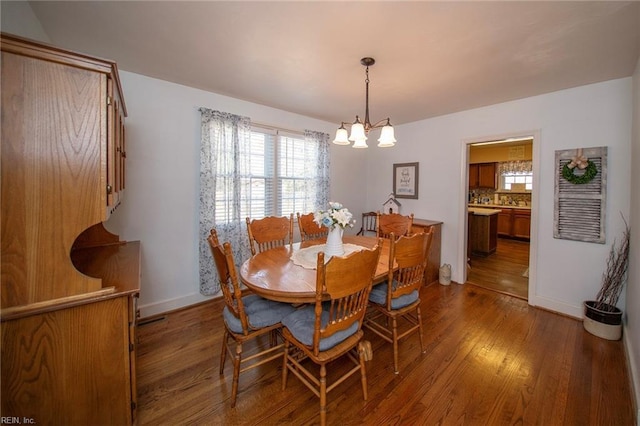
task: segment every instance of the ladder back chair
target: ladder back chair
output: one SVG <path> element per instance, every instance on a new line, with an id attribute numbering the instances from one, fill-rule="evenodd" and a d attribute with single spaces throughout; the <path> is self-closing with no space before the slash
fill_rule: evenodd
<path id="1" fill-rule="evenodd" d="M 320 425 L 326 425 L 326 395 L 347 378 L 360 371 L 364 399 L 367 400 L 367 388 L 365 362 L 366 345 L 362 341 L 363 335 L 362 326 L 368 302 L 368 298 L 379 259 L 383 240 L 379 240 L 376 246 L 372 250 L 364 249 L 344 257 L 332 256 L 325 266 L 324 253 L 320 252 L 317 258 L 316 289 L 315 303 L 298 310 L 283 319 L 283 335 L 285 342 L 282 389 L 286 388 L 288 372 L 292 373 L 297 377 L 320 398 Z M 326 378 L 327 363 L 345 355 L 355 365 L 328 386 Z M 320 367 L 319 377 L 305 366 L 309 361 L 303 361 L 304 356 Z"/>
<path id="2" fill-rule="evenodd" d="M 366 232 L 377 233 L 377 218 L 378 212 L 367 212 L 362 214 L 362 224 L 361 228 L 356 235 L 366 235 Z"/>
<path id="3" fill-rule="evenodd" d="M 282 328 L 281 319 L 295 310 L 291 305 L 283 303 L 271 301 L 254 294 L 242 296 L 234 261 L 232 250 L 229 241 L 220 246 L 216 230 L 212 229 L 207 238 L 218 273 L 225 303 L 222 314 L 225 328 L 222 344 L 220 363 L 220 375 L 223 375 L 227 352 L 233 359 L 233 375 L 232 384 L 231 407 L 235 407 L 240 373 L 261 365 L 269 361 L 283 357 L 283 343 L 277 344 L 277 336 L 276 331 Z M 243 343 L 265 334 L 270 334 L 270 347 L 266 348 L 259 347 L 258 352 L 243 358 Z M 231 350 L 229 343 L 230 337 L 235 343 L 235 351 Z"/>
<path id="4" fill-rule="evenodd" d="M 420 233 L 409 236 L 403 236 L 396 240 L 393 233 L 390 239 L 389 266 L 389 273 L 386 281 L 373 287 L 369 297 L 370 302 L 370 311 L 365 319 L 364 326 L 385 340 L 393 345 L 394 367 L 394 373 L 398 375 L 398 341 L 403 338 L 417 331 L 419 335 L 421 350 L 424 354 L 423 330 L 420 306 L 419 292 L 422 285 L 427 264 L 429 252 L 433 236 L 433 228 L 426 233 Z M 403 320 L 403 328 L 399 331 L 398 318 Z M 394 260 L 398 268 L 394 272 Z"/>
<path id="5" fill-rule="evenodd" d="M 390 234 L 393 233 L 397 239 L 401 236 L 410 235 L 412 232 L 412 226 L 414 217 L 413 213 L 407 216 L 401 215 L 396 213 L 386 214 L 377 213 L 377 221 L 376 232 L 378 238 L 390 238 Z"/>
<path id="6" fill-rule="evenodd" d="M 293 243 L 293 213 L 288 217 L 279 217 L 271 216 L 260 219 L 251 220 L 248 216 L 246 219 L 247 228 L 252 255 L 273 248 Z"/>
<path id="7" fill-rule="evenodd" d="M 314 221 L 314 213 L 303 214 L 297 213 L 297 218 L 299 230 L 300 231 L 301 241 L 305 241 L 313 239 L 326 238 L 328 234 L 329 230 L 327 227 L 319 225 Z"/>

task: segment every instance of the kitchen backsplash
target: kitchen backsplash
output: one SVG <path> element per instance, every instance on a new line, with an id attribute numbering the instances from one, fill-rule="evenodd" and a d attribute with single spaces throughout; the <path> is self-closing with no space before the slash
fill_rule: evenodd
<path id="1" fill-rule="evenodd" d="M 527 206 L 531 205 L 531 193 L 520 193 L 498 192 L 492 189 L 474 189 L 469 192 L 469 203 L 474 203 L 475 200 L 479 204 L 517 205 L 521 202 L 524 202 Z M 498 201 L 496 204 L 496 194 Z"/>

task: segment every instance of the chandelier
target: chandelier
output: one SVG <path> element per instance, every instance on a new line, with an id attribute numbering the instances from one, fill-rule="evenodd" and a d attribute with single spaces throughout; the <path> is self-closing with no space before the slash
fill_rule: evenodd
<path id="1" fill-rule="evenodd" d="M 389 118 L 384 119 L 372 125 L 369 118 L 369 66 L 373 66 L 375 62 L 374 58 L 366 57 L 361 59 L 361 64 L 366 67 L 366 80 L 365 78 L 366 88 L 365 113 L 364 123 L 360 121 L 358 114 L 355 120 L 351 125 L 351 133 L 349 136 L 345 126 L 346 122 L 341 122 L 341 126 L 337 129 L 335 140 L 332 142 L 339 145 L 349 145 L 350 141 L 354 142 L 353 148 L 368 148 L 367 141 L 367 135 L 371 129 L 382 128 L 380 137 L 378 140 L 378 147 L 391 147 L 395 145 L 396 140 L 394 136 L 394 130 Z"/>

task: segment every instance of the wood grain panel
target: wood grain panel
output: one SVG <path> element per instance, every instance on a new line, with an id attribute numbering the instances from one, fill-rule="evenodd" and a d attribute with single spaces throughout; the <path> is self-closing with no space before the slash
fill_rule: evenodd
<path id="1" fill-rule="evenodd" d="M 3 52 L 2 105 L 12 105 L 11 114 L 2 116 L 2 308 L 44 301 L 97 290 L 101 287 L 100 281 L 83 276 L 74 269 L 69 260 L 69 253 L 74 240 L 86 228 L 102 220 L 104 216 L 104 205 L 101 201 L 103 184 L 100 171 L 101 151 L 101 134 L 105 129 L 101 114 L 104 97 L 102 82 L 106 77 L 100 74 Z"/>
<path id="2" fill-rule="evenodd" d="M 126 296 L 1 323 L 3 347 L 14 348 L 10 353 L 3 350 L 2 370 L 2 416 L 29 416 L 39 424 L 129 424 L 131 392 L 128 377 L 130 368 L 129 363 L 128 302 Z"/>

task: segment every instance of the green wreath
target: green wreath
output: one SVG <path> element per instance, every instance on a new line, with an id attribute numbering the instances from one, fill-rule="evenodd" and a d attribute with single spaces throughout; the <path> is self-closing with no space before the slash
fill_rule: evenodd
<path id="1" fill-rule="evenodd" d="M 563 166 L 562 171 L 562 176 L 568 181 L 574 184 L 585 184 L 591 181 L 597 174 L 597 168 L 595 164 L 591 161 L 587 159 L 587 166 L 584 170 L 584 173 L 581 175 L 575 175 L 574 170 L 578 168 L 576 166 L 572 169 L 568 167 L 569 162 Z"/>

